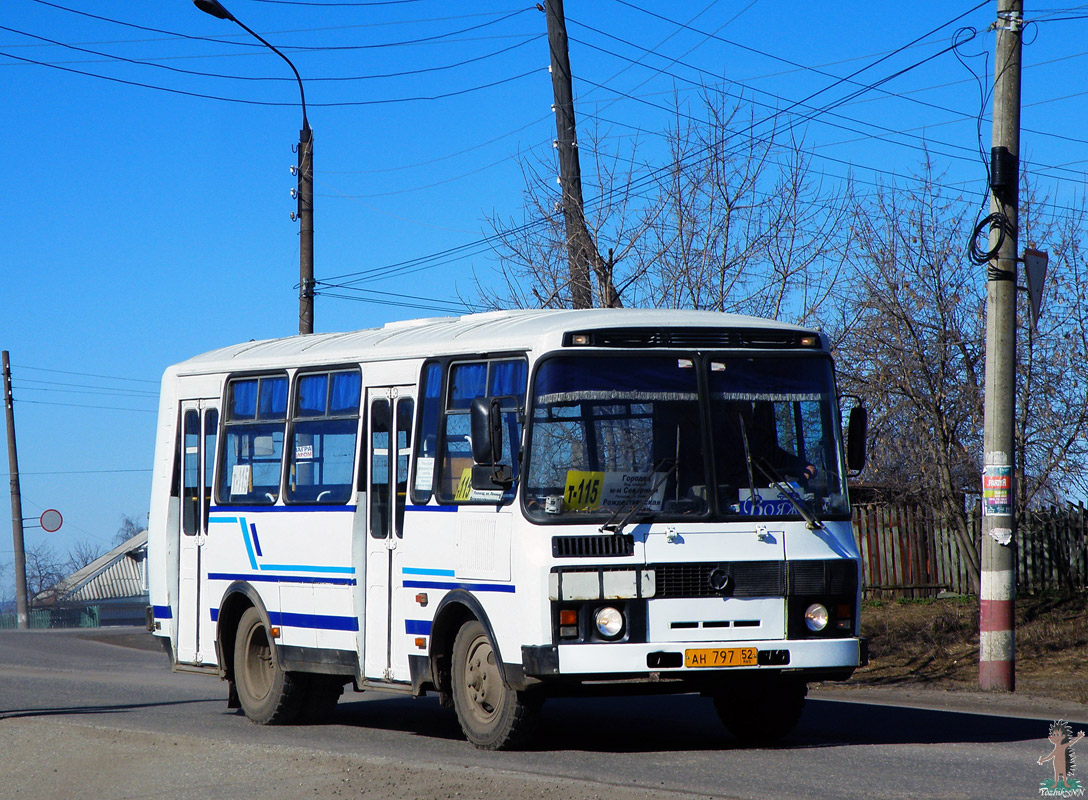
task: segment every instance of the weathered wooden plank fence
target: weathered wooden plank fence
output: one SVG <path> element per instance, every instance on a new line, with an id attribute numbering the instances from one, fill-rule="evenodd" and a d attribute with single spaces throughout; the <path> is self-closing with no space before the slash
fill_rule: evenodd
<path id="1" fill-rule="evenodd" d="M 908 502 L 874 502 L 854 504 L 855 532 L 862 558 L 862 579 L 866 597 L 930 597 L 942 591 L 964 594 L 973 592 L 964 560 L 960 557 L 960 543 L 953 530 L 941 524 L 935 511 L 921 504 Z M 1017 591 L 1030 594 L 1053 589 L 1082 591 L 1088 589 L 1088 516 L 1084 504 L 1069 505 L 1024 513 L 1017 532 Z M 968 526 L 976 554 L 981 548 L 981 518 L 977 503 L 968 516 Z"/>

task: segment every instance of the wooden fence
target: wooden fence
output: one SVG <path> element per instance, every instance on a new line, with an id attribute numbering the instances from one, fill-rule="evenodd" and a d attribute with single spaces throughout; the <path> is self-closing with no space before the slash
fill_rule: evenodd
<path id="1" fill-rule="evenodd" d="M 973 591 L 967 568 L 960 554 L 960 543 L 953 530 L 942 525 L 934 510 L 920 504 L 879 502 L 855 504 L 854 525 L 862 560 L 862 579 L 866 597 L 931 597 L 943 591 L 964 595 Z M 1017 591 L 1029 594 L 1053 589 L 1082 591 L 1088 589 L 1088 515 L 1084 505 L 1070 505 L 1025 513 L 1020 520 L 1016 540 Z M 977 554 L 981 547 L 981 518 L 977 504 L 968 516 L 968 528 Z"/>

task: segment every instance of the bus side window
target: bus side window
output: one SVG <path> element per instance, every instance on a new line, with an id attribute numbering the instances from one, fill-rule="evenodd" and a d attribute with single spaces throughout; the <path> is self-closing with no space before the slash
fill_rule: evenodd
<path id="1" fill-rule="evenodd" d="M 397 401 L 396 408 L 396 489 L 395 512 L 395 532 L 398 537 L 403 537 L 403 523 L 407 497 L 412 430 L 414 403 L 411 398 L 402 398 Z"/>
<path id="2" fill-rule="evenodd" d="M 183 465 L 182 486 L 182 532 L 187 535 L 195 535 L 198 531 L 200 491 L 200 463 L 199 459 L 200 429 L 199 412 L 195 410 L 187 410 L 184 415 L 183 425 L 182 460 Z"/>
<path id="3" fill-rule="evenodd" d="M 204 529 L 206 530 L 210 508 L 212 504 L 212 498 L 214 486 L 214 465 L 216 453 L 216 447 L 218 428 L 218 410 L 210 409 L 205 412 L 204 421 L 204 447 L 203 518 Z"/>
<path id="4" fill-rule="evenodd" d="M 279 495 L 287 411 L 287 379 L 285 375 L 231 380 L 228 384 L 218 488 L 218 499 L 221 504 L 275 504 Z"/>
<path id="5" fill-rule="evenodd" d="M 289 463 L 289 478 L 286 495 L 287 502 L 299 503 L 344 504 L 351 498 L 360 402 L 361 378 L 357 370 L 301 374 L 296 385 Z"/>
<path id="6" fill-rule="evenodd" d="M 411 489 L 412 502 L 419 505 L 426 505 L 432 496 L 438 434 L 438 424 L 441 406 L 442 386 L 442 364 L 438 362 L 430 362 L 424 365 L 421 377 L 420 396 L 419 430 L 415 455 L 415 479 Z"/>
<path id="7" fill-rule="evenodd" d="M 370 511 L 370 533 L 373 538 L 386 538 L 389 533 L 388 523 L 390 507 L 390 439 L 391 419 L 390 402 L 386 399 L 373 400 L 370 410 L 370 444 L 371 460 L 369 473 L 370 479 L 369 495 Z"/>
<path id="8" fill-rule="evenodd" d="M 523 359 L 502 359 L 498 360 L 451 364 L 450 368 L 441 438 L 443 450 L 439 467 L 436 493 L 441 503 L 479 502 L 494 503 L 495 498 L 474 499 L 471 488 L 472 457 L 469 410 L 472 400 L 478 397 L 498 397 L 503 401 L 504 447 L 503 461 L 517 474 L 527 376 L 527 362 Z"/>

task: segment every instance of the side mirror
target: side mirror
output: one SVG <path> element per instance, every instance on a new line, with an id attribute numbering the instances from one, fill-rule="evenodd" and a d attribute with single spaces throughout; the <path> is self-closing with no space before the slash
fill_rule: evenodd
<path id="1" fill-rule="evenodd" d="M 503 450 L 503 424 L 501 399 L 493 397 L 477 397 L 472 400 L 470 407 L 470 426 L 473 458 L 472 483 L 474 489 L 482 489 L 507 488 L 514 482 L 510 467 L 501 463 Z"/>
<path id="2" fill-rule="evenodd" d="M 857 474 L 863 469 L 866 459 L 867 419 L 867 409 L 863 406 L 858 405 L 851 408 L 849 415 L 846 442 L 846 456 L 848 469 Z"/>

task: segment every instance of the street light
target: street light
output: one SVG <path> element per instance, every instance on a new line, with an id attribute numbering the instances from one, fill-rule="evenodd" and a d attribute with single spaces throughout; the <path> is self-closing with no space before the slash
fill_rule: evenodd
<path id="1" fill-rule="evenodd" d="M 302 111 L 302 126 L 299 137 L 297 178 L 298 182 L 297 194 L 298 208 L 297 215 L 300 225 L 300 284 L 299 307 L 299 334 L 309 334 L 313 332 L 314 310 L 313 306 L 314 290 L 313 265 L 313 141 L 312 132 L 307 119 L 304 89 L 300 75 L 291 61 L 279 50 L 235 17 L 217 0 L 193 0 L 196 7 L 202 11 L 217 18 L 232 21 L 282 58 L 290 67 L 299 85 Z"/>

